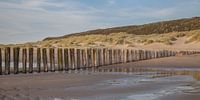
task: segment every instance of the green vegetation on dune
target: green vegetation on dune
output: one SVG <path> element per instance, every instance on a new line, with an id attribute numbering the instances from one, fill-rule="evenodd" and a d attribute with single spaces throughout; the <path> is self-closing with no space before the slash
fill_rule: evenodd
<path id="1" fill-rule="evenodd" d="M 154 23 L 147 24 L 141 25 L 126 26 L 122 27 L 117 27 L 104 29 L 100 29 L 94 30 L 83 32 L 71 34 L 59 37 L 50 37 L 43 40 L 46 40 L 60 39 L 67 38 L 72 36 L 76 36 L 93 35 L 110 35 L 108 34 L 123 32 L 128 34 L 143 35 L 157 34 L 161 34 L 173 32 L 177 32 L 188 31 L 193 30 L 200 29 L 200 17 L 192 17 L 194 18 L 189 18 L 176 20 L 166 21 Z"/>
<path id="2" fill-rule="evenodd" d="M 179 38 L 184 37 L 188 38 L 187 41 L 187 43 L 196 41 L 199 42 L 200 42 L 200 30 L 195 30 L 191 31 L 179 32 L 174 32 L 163 34 L 159 34 L 141 35 L 130 34 L 123 32 L 107 34 L 109 35 L 103 35 L 99 34 L 93 35 L 75 36 L 73 36 L 61 39 L 43 41 L 36 43 L 43 47 L 61 47 L 80 46 L 100 46 L 119 45 L 130 45 L 134 46 L 134 44 L 138 44 L 147 45 L 153 43 L 162 43 L 168 45 L 170 45 Z"/>

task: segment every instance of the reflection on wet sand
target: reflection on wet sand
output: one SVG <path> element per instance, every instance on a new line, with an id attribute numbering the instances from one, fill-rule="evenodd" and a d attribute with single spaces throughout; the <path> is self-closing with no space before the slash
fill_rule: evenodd
<path id="1" fill-rule="evenodd" d="M 200 71 L 197 70 L 196 72 L 196 69 L 191 70 L 187 70 L 179 69 L 181 70 L 176 69 L 176 70 L 171 69 L 171 70 L 163 68 L 162 69 L 152 68 L 144 68 L 134 67 L 128 68 L 118 67 L 116 68 L 102 68 L 91 70 L 89 70 L 93 72 L 106 73 L 125 73 L 129 74 L 127 73 L 131 74 L 129 73 L 137 74 L 154 73 L 152 77 L 152 78 L 167 77 L 179 75 L 184 75 L 191 76 L 195 79 L 199 81 L 200 81 Z"/>

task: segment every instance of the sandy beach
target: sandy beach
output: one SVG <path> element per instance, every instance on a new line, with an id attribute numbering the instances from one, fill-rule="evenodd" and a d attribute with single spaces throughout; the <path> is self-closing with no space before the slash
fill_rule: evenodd
<path id="1" fill-rule="evenodd" d="M 197 100 L 200 96 L 200 84 L 197 79 L 190 75 L 175 75 L 159 77 L 152 77 L 161 75 L 156 72 L 152 72 L 144 71 L 139 74 L 135 72 L 128 72 L 130 73 L 122 72 L 102 72 L 82 71 L 78 72 L 77 71 L 69 73 L 64 72 L 33 74 L 29 74 L 9 75 L 5 75 L 0 77 L 0 99 L 3 100 L 167 100 L 171 99 L 176 100 Z M 171 57 L 156 59 L 135 62 L 131 62 L 126 64 L 122 64 L 112 65 L 104 67 L 99 68 L 98 70 L 102 69 L 117 68 L 149 68 L 163 70 L 180 70 L 182 69 L 187 70 L 196 71 L 200 70 L 199 62 L 200 60 L 200 55 L 192 55 L 188 56 L 183 56 Z"/>

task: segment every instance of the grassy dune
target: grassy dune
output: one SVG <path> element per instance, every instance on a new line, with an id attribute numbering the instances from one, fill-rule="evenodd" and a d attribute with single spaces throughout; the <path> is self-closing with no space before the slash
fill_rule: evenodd
<path id="1" fill-rule="evenodd" d="M 198 42 L 196 43 L 200 42 L 200 30 L 195 30 L 191 31 L 177 32 L 172 32 L 164 34 L 159 34 L 141 35 L 129 34 L 125 32 L 113 33 L 106 35 L 96 34 L 98 35 L 92 35 L 76 36 L 66 37 L 68 38 L 50 40 L 42 41 L 36 43 L 35 46 L 48 47 L 68 47 L 87 46 L 91 47 L 92 45 L 93 47 L 100 46 L 105 47 L 113 45 L 121 45 L 134 46 L 134 44 L 149 45 L 147 44 L 156 43 L 162 43 L 166 45 L 172 45 L 173 41 L 175 41 L 179 38 L 184 37 L 186 37 L 185 43 Z"/>

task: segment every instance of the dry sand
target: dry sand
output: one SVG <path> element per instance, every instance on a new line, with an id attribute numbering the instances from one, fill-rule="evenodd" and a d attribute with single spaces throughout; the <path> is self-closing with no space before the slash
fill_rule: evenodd
<path id="1" fill-rule="evenodd" d="M 177 76 L 154 78 L 150 77 L 156 73 L 146 73 L 138 75 L 134 73 L 130 74 L 120 73 L 100 73 L 86 72 L 84 71 L 79 73 L 67 73 L 63 72 L 57 73 L 52 73 L 34 74 L 24 75 L 22 74 L 18 75 L 0 76 L 0 99 L 3 100 L 80 100 L 141 100 L 167 100 L 171 99 L 176 100 L 198 100 L 200 97 L 199 87 L 199 82 L 191 76 Z M 123 67 L 128 68 L 128 67 L 161 68 L 187 68 L 191 69 L 196 70 L 200 69 L 200 64 L 199 66 L 200 59 L 200 55 L 192 55 L 190 56 L 171 57 L 167 58 L 155 59 L 129 63 L 107 66 L 109 68 Z M 195 93 L 189 92 L 195 89 Z M 193 87 L 194 84 L 196 87 Z"/>

